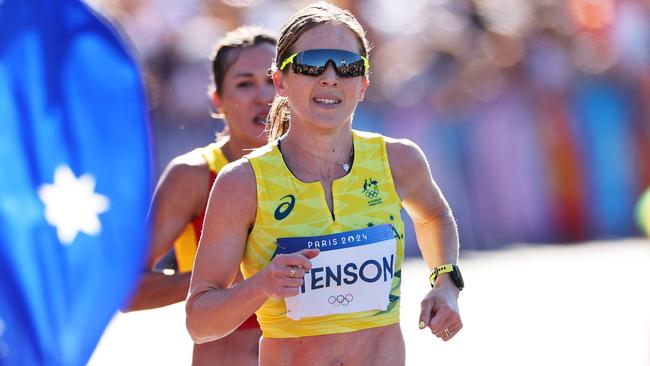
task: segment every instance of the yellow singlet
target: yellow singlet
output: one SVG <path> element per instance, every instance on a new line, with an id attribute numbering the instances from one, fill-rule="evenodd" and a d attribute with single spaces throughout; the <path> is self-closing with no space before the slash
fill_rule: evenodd
<path id="1" fill-rule="evenodd" d="M 274 255 L 276 238 L 314 236 L 344 232 L 384 224 L 391 224 L 397 246 L 389 305 L 385 311 L 369 311 L 302 318 L 296 321 L 286 317 L 285 299 L 268 299 L 256 313 L 265 338 L 289 338 L 350 332 L 398 323 L 401 279 L 401 269 L 404 253 L 404 225 L 400 216 L 402 205 L 394 186 L 383 135 L 353 130 L 354 160 L 351 171 L 345 176 L 333 182 L 332 188 L 334 215 L 330 212 L 325 199 L 323 187 L 320 182 L 302 183 L 287 169 L 276 141 L 255 151 L 247 156 L 255 172 L 257 189 L 257 212 L 254 226 L 248 237 L 241 269 L 244 278 L 249 278 L 266 267 Z"/>
<path id="2" fill-rule="evenodd" d="M 179 272 L 188 272 L 192 271 L 193 265 L 197 250 L 198 242 L 202 228 L 204 215 L 202 214 L 188 224 L 181 235 L 175 240 L 174 244 L 175 254 Z M 209 187 L 211 188 L 218 173 L 228 162 L 220 147 L 220 143 L 216 142 L 204 147 L 195 149 L 188 154 L 200 154 L 206 161 L 210 170 L 210 182 Z"/>

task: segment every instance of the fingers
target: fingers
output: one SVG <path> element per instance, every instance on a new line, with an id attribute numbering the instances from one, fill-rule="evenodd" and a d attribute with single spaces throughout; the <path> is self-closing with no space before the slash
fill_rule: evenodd
<path id="1" fill-rule="evenodd" d="M 282 264 L 293 267 L 300 267 L 307 271 L 311 270 L 311 264 L 310 260 L 318 255 L 320 251 L 317 249 L 304 249 L 300 251 L 295 253 L 276 256 L 273 261 Z"/>
<path id="2" fill-rule="evenodd" d="M 447 307 L 440 306 L 435 312 L 432 316 L 428 324 L 429 328 L 431 329 L 432 333 L 437 334 L 442 333 L 444 329 L 451 325 L 453 315 L 451 310 Z"/>
<path id="3" fill-rule="evenodd" d="M 433 311 L 434 299 L 429 298 L 425 298 L 421 303 L 421 312 L 419 318 L 419 329 L 425 329 L 429 324 L 431 319 L 431 315 Z"/>
<path id="4" fill-rule="evenodd" d="M 433 334 L 444 341 L 447 341 L 454 337 L 462 328 L 462 322 L 456 307 L 452 307 L 440 297 L 436 296 L 426 297 L 421 304 L 421 311 L 420 315 L 419 328 L 423 329 L 428 326 Z"/>
<path id="5" fill-rule="evenodd" d="M 458 333 L 462 327 L 462 322 L 459 315 L 448 307 L 441 307 L 431 319 L 428 325 L 434 335 L 444 341 L 448 341 Z"/>
<path id="6" fill-rule="evenodd" d="M 268 296 L 274 298 L 281 298 L 294 296 L 300 294 L 300 288 L 303 286 L 305 273 L 311 269 L 311 264 L 310 259 L 318 255 L 320 251 L 317 249 L 305 249 L 295 253 L 278 255 L 274 258 L 266 269 L 266 284 L 264 287 Z"/>
<path id="7" fill-rule="evenodd" d="M 462 328 L 462 323 L 453 323 L 449 322 L 449 324 L 445 324 L 441 331 L 435 332 L 432 329 L 432 333 L 437 337 L 441 339 L 446 342 L 447 341 L 448 341 L 456 335 Z"/>
<path id="8" fill-rule="evenodd" d="M 305 274 L 305 270 L 303 268 L 294 266 L 286 265 L 274 265 L 268 267 L 271 274 L 277 285 L 288 287 L 298 287 L 302 286 L 303 280 Z"/>
<path id="9" fill-rule="evenodd" d="M 318 249 L 304 249 L 296 253 L 304 256 L 308 259 L 312 259 L 317 256 L 320 252 L 320 250 Z"/>

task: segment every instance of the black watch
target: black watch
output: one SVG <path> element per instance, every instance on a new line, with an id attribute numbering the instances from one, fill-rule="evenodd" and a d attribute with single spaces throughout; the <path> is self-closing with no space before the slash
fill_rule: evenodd
<path id="1" fill-rule="evenodd" d="M 429 278 L 431 287 L 435 287 L 435 281 L 437 280 L 438 276 L 444 273 L 449 273 L 451 278 L 455 285 L 459 290 L 463 290 L 464 286 L 464 281 L 461 274 L 459 267 L 455 264 L 446 264 L 441 266 L 435 267 Z"/>

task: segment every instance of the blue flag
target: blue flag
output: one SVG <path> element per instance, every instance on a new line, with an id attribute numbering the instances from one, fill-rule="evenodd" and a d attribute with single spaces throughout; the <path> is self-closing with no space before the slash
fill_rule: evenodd
<path id="1" fill-rule="evenodd" d="M 144 260 L 148 239 L 144 224 L 150 193 L 150 168 L 146 106 L 138 69 L 113 29 L 77 0 L 0 0 L 0 365 L 82 365 L 87 363 L 105 327 L 133 287 Z"/>

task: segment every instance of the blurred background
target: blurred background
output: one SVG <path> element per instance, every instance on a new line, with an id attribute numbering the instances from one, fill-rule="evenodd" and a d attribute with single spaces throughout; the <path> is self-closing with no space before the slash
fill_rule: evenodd
<path id="1" fill-rule="evenodd" d="M 650 182 L 650 2 L 643 0 L 409 0 L 350 0 L 332 2 L 353 12 L 363 24 L 374 47 L 371 53 L 371 86 L 354 119 L 354 128 L 412 139 L 425 150 L 434 178 L 448 199 L 456 217 L 460 233 L 466 288 L 459 299 L 465 328 L 452 342 L 444 343 L 416 329 L 420 298 L 426 294 L 428 270 L 422 261 L 411 257 L 404 264 L 402 327 L 407 344 L 407 364 L 452 363 L 462 365 L 650 365 L 650 293 L 646 281 L 650 276 L 650 247 L 635 222 L 635 204 Z M 311 1 L 233 0 L 88 0 L 91 5 L 115 21 L 130 40 L 143 68 L 149 96 L 157 175 L 173 157 L 212 141 L 224 124 L 209 116 L 212 110 L 208 96 L 211 46 L 226 32 L 242 24 L 261 25 L 277 32 L 290 14 Z M 93 366 L 123 364 L 188 364 L 192 345 L 185 329 L 182 303 L 161 309 L 116 315 L 89 364 Z M 407 233 L 407 255 L 418 254 L 413 231 Z M 560 244 L 551 246 L 521 244 Z"/>
<path id="2" fill-rule="evenodd" d="M 371 85 L 366 100 L 358 106 L 353 127 L 411 139 L 425 150 L 434 177 L 450 203 L 458 223 L 463 250 L 499 248 L 514 243 L 564 243 L 635 236 L 640 233 L 634 222 L 634 204 L 650 182 L 650 2 L 639 0 L 449 0 L 412 0 L 407 3 L 389 0 L 331 1 L 352 11 L 363 24 L 374 47 L 371 53 Z M 232 0 L 214 1 L 190 0 L 88 0 L 91 5 L 116 22 L 131 41 L 142 66 L 149 94 L 157 167 L 156 174 L 175 156 L 211 142 L 223 123 L 210 117 L 211 105 L 206 93 L 210 82 L 210 56 L 213 44 L 226 32 L 242 24 L 261 25 L 277 32 L 288 15 L 311 1 Z M 412 231 L 407 234 L 407 254 L 418 254 Z"/>

